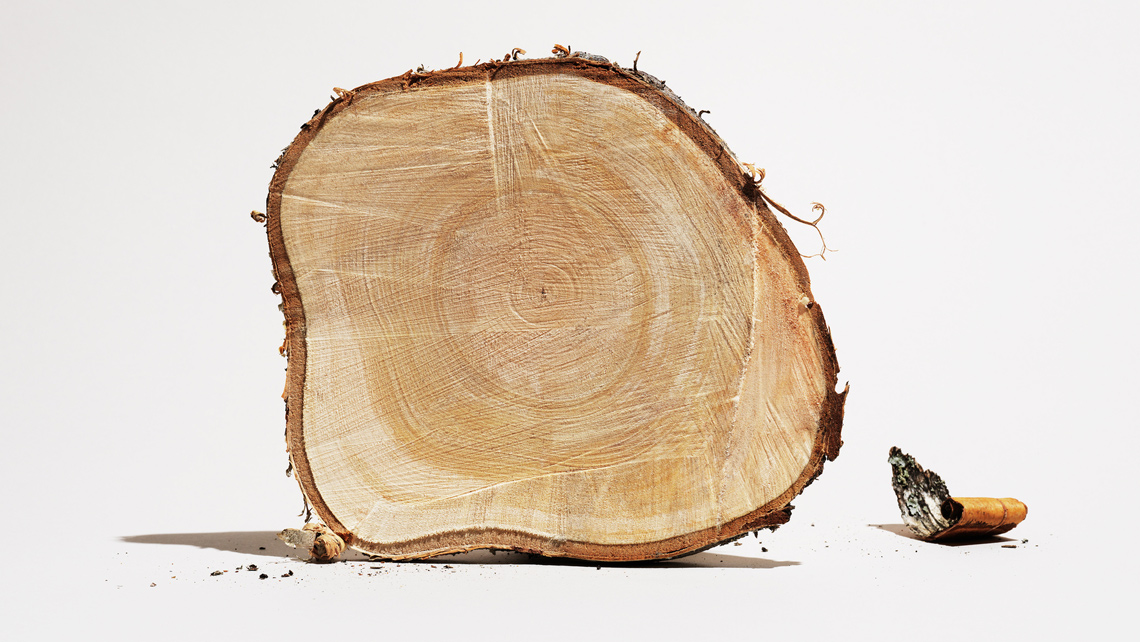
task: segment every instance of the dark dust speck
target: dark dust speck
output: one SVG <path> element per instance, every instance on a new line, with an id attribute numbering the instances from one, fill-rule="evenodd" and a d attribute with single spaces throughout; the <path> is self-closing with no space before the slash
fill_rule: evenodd
<path id="1" fill-rule="evenodd" d="M 259 547 L 259 550 L 264 550 L 262 551 L 266 550 L 266 547 L 262 546 L 263 547 Z"/>
<path id="2" fill-rule="evenodd" d="M 267 574 L 263 573 L 259 575 L 259 579 L 263 580 L 268 579 L 269 576 Z"/>
<path id="3" fill-rule="evenodd" d="M 1006 545 L 1002 545 L 1002 548 L 1014 549 L 1018 547 L 1017 546 L 1013 544 L 1008 544 Z"/>
<path id="4" fill-rule="evenodd" d="M 246 570 L 251 571 L 257 571 L 258 567 L 253 564 L 251 564 L 246 567 Z"/>
<path id="5" fill-rule="evenodd" d="M 762 552 L 768 552 L 768 549 L 766 547 L 762 547 Z"/>
<path id="6" fill-rule="evenodd" d="M 209 575 L 214 576 L 220 576 L 224 573 L 222 571 L 218 570 L 214 571 Z"/>
<path id="7" fill-rule="evenodd" d="M 294 573 L 292 570 L 289 570 L 289 571 L 281 576 L 281 577 L 285 578 L 286 577 L 292 577 Z"/>

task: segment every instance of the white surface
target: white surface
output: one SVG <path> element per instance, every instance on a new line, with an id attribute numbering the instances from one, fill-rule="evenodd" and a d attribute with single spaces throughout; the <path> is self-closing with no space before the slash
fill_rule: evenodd
<path id="1" fill-rule="evenodd" d="M 7 127 L 0 149 L 0 302 L 0 421 L 6 439 L 0 469 L 10 508 L 0 607 L 4 628 L 41 640 L 116 627 L 123 639 L 259 634 L 341 636 L 360 630 L 390 638 L 631 637 L 641 629 L 664 639 L 731 635 L 889 638 L 921 625 L 937 640 L 961 624 L 983 638 L 1121 636 L 1135 592 L 1134 510 L 1105 513 L 1135 490 L 1129 461 L 1136 453 L 1136 201 L 1140 59 L 1132 31 L 1140 12 L 1127 3 L 774 3 L 685 5 L 582 3 L 553 5 L 467 3 L 458 8 L 374 3 L 43 3 L 13 3 L 0 24 L 0 115 Z M 248 219 L 249 209 L 263 210 L 272 161 L 335 86 L 348 88 L 424 65 L 437 68 L 502 55 L 517 45 L 540 57 L 556 42 L 630 63 L 661 77 L 712 124 L 740 158 L 766 168 L 768 194 L 801 214 L 816 200 L 829 206 L 822 228 L 836 253 L 809 262 L 815 293 L 830 322 L 849 394 L 842 455 L 797 501 L 792 523 L 778 531 L 669 564 L 595 567 L 480 554 L 461 563 L 312 566 L 289 560 L 270 533 L 298 523 L 299 491 L 284 475 L 281 332 L 263 229 Z M 1003 542 L 955 548 L 923 544 L 900 535 L 885 455 L 896 444 L 945 477 L 953 493 L 1016 496 L 1030 505 L 1029 519 Z M 786 224 L 806 254 L 818 248 L 813 230 Z M 274 578 L 234 569 L 254 562 Z"/>

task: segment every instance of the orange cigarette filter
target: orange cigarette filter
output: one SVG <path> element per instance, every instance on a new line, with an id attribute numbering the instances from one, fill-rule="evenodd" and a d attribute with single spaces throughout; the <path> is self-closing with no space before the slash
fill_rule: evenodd
<path id="1" fill-rule="evenodd" d="M 929 539 L 935 540 L 950 539 L 960 537 L 987 537 L 1007 532 L 1024 520 L 1027 514 L 1027 505 L 1017 499 L 1007 498 L 965 497 L 961 498 L 953 497 L 943 504 L 943 514 L 949 513 L 949 518 L 953 525 Z"/>

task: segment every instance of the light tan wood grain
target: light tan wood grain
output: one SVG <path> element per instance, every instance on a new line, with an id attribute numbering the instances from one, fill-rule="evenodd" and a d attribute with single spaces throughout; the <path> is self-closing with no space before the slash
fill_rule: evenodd
<path id="1" fill-rule="evenodd" d="M 323 518 L 355 547 L 392 558 L 415 557 L 480 547 L 500 547 L 600 559 L 641 559 L 673 555 L 737 535 L 778 512 L 822 464 L 822 450 L 837 450 L 842 397 L 836 394 L 834 354 L 799 260 L 782 230 L 740 179 L 725 175 L 726 159 L 709 153 L 715 138 L 695 122 L 677 125 L 687 113 L 662 108 L 664 95 L 616 70 L 548 61 L 537 65 L 484 66 L 414 84 L 391 81 L 359 89 L 321 117 L 287 153 L 269 207 L 271 238 L 290 323 L 290 444 L 303 488 Z"/>

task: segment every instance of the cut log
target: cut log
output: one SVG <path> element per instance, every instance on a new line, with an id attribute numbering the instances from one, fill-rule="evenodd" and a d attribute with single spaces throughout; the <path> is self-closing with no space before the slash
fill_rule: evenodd
<path id="1" fill-rule="evenodd" d="M 312 118 L 279 160 L 267 205 L 269 243 L 287 325 L 286 435 L 290 458 L 303 492 L 319 517 L 354 549 L 396 560 L 493 547 L 596 560 L 662 559 L 690 553 L 788 520 L 791 500 L 838 454 L 845 393 L 836 391 L 838 367 L 832 342 L 800 255 L 741 165 L 704 121 L 652 76 L 579 54 L 550 59 L 489 63 L 425 74 L 412 73 L 346 91 Z"/>

